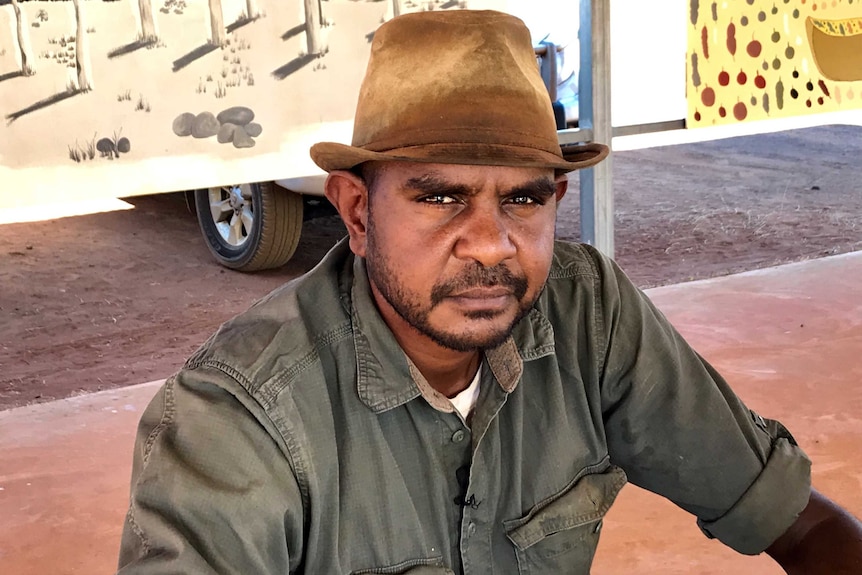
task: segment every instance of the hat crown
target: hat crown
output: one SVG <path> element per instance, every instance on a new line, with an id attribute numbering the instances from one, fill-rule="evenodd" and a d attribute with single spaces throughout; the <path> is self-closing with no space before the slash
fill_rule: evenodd
<path id="1" fill-rule="evenodd" d="M 402 15 L 382 25 L 374 35 L 368 67 L 362 84 L 354 123 L 353 146 L 377 152 L 417 146 L 452 144 L 486 144 L 532 148 L 561 156 L 551 104 L 540 75 L 529 31 L 521 20 L 508 14 L 490 11 L 453 10 Z"/>

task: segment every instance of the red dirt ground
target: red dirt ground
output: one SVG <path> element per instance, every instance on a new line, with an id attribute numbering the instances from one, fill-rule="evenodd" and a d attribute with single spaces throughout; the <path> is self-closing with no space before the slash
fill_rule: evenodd
<path id="1" fill-rule="evenodd" d="M 307 221 L 296 257 L 281 269 L 247 276 L 224 269 L 212 261 L 181 193 L 129 199 L 133 210 L 41 222 L 0 225 L 0 409 L 162 378 L 177 370 L 187 356 L 220 324 L 275 287 L 311 268 L 345 232 L 336 217 Z M 614 160 L 617 260 L 639 285 L 645 288 L 862 249 L 862 127 L 832 126 L 719 141 L 617 153 Z M 559 210 L 558 233 L 560 238 L 578 239 L 577 180 Z"/>

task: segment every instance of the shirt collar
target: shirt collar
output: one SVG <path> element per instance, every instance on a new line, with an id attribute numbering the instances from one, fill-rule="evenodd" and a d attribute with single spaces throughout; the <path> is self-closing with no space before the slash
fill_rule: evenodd
<path id="1" fill-rule="evenodd" d="M 382 413 L 422 396 L 437 410 L 453 413 L 454 408 L 445 396 L 434 390 L 402 350 L 377 309 L 368 280 L 364 257 L 355 257 L 353 264 L 353 280 L 350 289 L 350 310 L 354 337 L 357 372 L 357 391 L 361 401 L 376 413 Z M 506 393 L 510 393 L 516 388 L 523 371 L 523 358 L 533 359 L 553 353 L 553 330 L 544 315 L 534 308 L 515 328 L 512 334 L 500 346 L 485 351 L 485 359 L 495 380 Z"/>

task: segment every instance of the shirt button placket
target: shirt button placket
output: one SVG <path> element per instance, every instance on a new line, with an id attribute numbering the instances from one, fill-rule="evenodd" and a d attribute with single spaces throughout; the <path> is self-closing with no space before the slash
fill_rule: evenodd
<path id="1" fill-rule="evenodd" d="M 461 554 L 462 568 L 465 575 L 483 572 L 475 570 L 474 566 L 482 566 L 481 569 L 486 569 L 489 564 L 476 561 L 477 553 L 481 555 L 482 543 L 476 540 L 478 528 L 477 522 L 473 519 L 477 516 L 477 510 L 470 505 L 465 505 L 462 522 L 461 545 Z"/>
<path id="2" fill-rule="evenodd" d="M 483 575 L 489 572 L 494 559 L 489 525 L 494 521 L 496 510 L 493 497 L 489 497 L 489 477 L 488 470 L 498 469 L 499 461 L 496 452 L 489 448 L 489 443 L 479 444 L 473 454 L 467 493 L 467 497 L 470 503 L 463 508 L 461 536 L 461 560 L 464 575 Z M 471 432 L 476 432 L 475 427 Z"/>

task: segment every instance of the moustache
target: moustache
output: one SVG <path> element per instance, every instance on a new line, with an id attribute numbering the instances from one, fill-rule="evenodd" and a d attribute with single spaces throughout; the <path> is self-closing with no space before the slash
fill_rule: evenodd
<path id="1" fill-rule="evenodd" d="M 505 265 L 498 265 L 490 268 L 477 264 L 468 268 L 453 278 L 437 283 L 432 287 L 431 296 L 432 307 L 438 305 L 445 299 L 455 294 L 474 288 L 503 287 L 508 288 L 519 302 L 525 296 L 528 286 L 526 277 L 512 273 Z"/>

